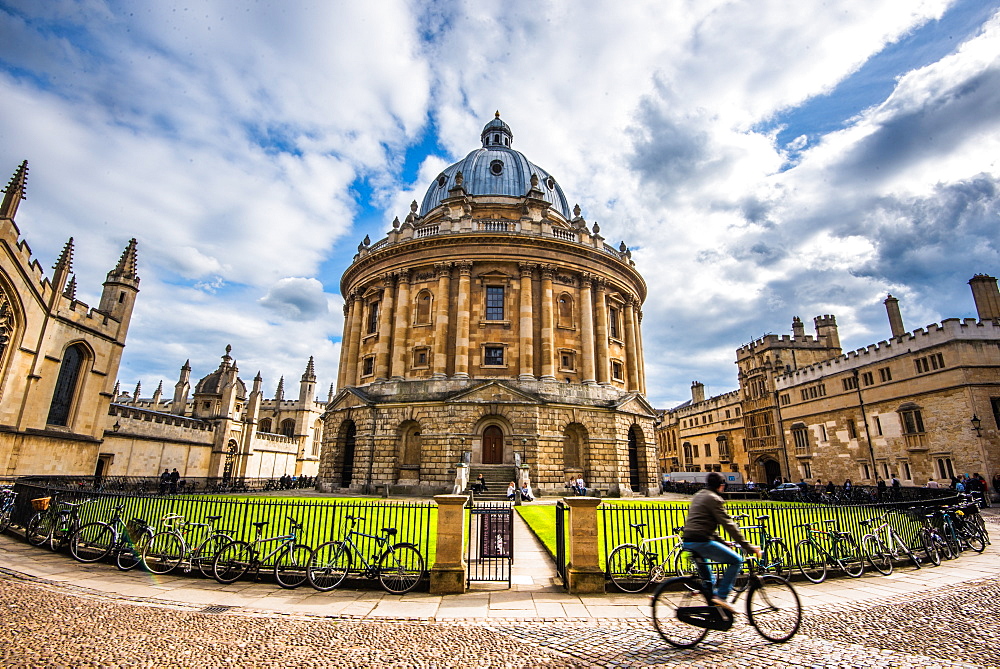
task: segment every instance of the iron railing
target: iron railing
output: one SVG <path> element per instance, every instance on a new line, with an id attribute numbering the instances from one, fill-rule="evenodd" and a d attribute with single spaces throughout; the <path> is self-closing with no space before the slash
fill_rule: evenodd
<path id="1" fill-rule="evenodd" d="M 133 496 L 152 496 L 178 494 L 189 495 L 251 493 L 300 488 L 314 488 L 316 477 L 297 477 L 294 481 L 287 479 L 283 482 L 281 478 L 185 477 L 174 483 L 162 481 L 159 476 L 29 476 L 16 479 L 38 486 L 85 492 L 95 492 Z"/>
<path id="2" fill-rule="evenodd" d="M 473 582 L 489 582 L 506 581 L 509 588 L 512 584 L 512 564 L 514 556 L 513 519 L 513 504 L 505 502 L 480 502 L 472 504 L 469 510 L 469 542 L 467 546 L 467 585 Z"/>

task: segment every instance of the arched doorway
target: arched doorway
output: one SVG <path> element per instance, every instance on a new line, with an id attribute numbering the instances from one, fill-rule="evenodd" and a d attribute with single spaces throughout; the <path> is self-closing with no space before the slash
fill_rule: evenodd
<path id="1" fill-rule="evenodd" d="M 342 445 L 343 458 L 341 470 L 340 487 L 347 488 L 352 484 L 356 441 L 356 427 L 353 421 L 348 421 L 346 427 L 343 431 L 344 435 Z"/>
<path id="2" fill-rule="evenodd" d="M 764 475 L 764 482 L 767 486 L 771 486 L 775 480 L 781 478 L 781 471 L 780 464 L 774 460 L 769 458 L 764 460 L 760 461 L 759 465 L 763 469 Z"/>
<path id="3" fill-rule="evenodd" d="M 639 440 L 636 426 L 632 426 L 629 431 L 628 436 L 628 454 L 629 476 L 630 487 L 633 492 L 639 492 L 641 488 L 641 482 L 639 456 Z"/>
<path id="4" fill-rule="evenodd" d="M 482 464 L 503 464 L 503 457 L 504 453 L 503 444 L 503 432 L 497 425 L 490 425 L 484 430 L 482 440 Z"/>

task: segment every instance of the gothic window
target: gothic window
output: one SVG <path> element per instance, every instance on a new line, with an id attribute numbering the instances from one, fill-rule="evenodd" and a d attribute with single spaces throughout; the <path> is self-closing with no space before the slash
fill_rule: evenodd
<path id="1" fill-rule="evenodd" d="M 81 369 L 86 359 L 86 354 L 83 346 L 78 344 L 68 347 L 64 353 L 50 405 L 47 423 L 51 425 L 67 426 L 77 392 L 78 383 Z"/>
<path id="2" fill-rule="evenodd" d="M 6 293 L 0 288 L 0 358 L 1 360 L 13 335 L 15 324 L 12 307 Z"/>
<path id="3" fill-rule="evenodd" d="M 918 407 L 911 405 L 900 410 L 900 416 L 904 434 L 920 434 L 925 432 L 921 411 Z"/>
<path id="4" fill-rule="evenodd" d="M 564 293 L 559 296 L 557 306 L 558 327 L 569 328 L 573 328 L 573 300 L 568 294 Z"/>
<path id="5" fill-rule="evenodd" d="M 808 440 L 808 432 L 806 426 L 800 422 L 792 426 L 792 436 L 797 451 L 804 451 L 808 450 L 809 443 Z"/>
<path id="6" fill-rule="evenodd" d="M 504 310 L 504 293 L 505 291 L 503 286 L 486 286 L 486 320 L 491 321 L 501 321 L 505 319 Z"/>
<path id="7" fill-rule="evenodd" d="M 272 422 L 270 418 L 264 418 L 259 421 L 258 431 L 260 432 L 271 433 L 272 429 Z"/>
<path id="8" fill-rule="evenodd" d="M 280 433 L 287 437 L 293 437 L 295 430 L 295 423 L 294 419 L 287 419 L 282 421 L 280 425 Z"/>
<path id="9" fill-rule="evenodd" d="M 952 461 L 950 458 L 938 458 L 936 462 L 937 462 L 939 478 L 943 479 L 948 478 L 954 478 L 954 469 Z"/>
<path id="10" fill-rule="evenodd" d="M 431 324 L 432 302 L 432 297 L 429 291 L 423 290 L 417 294 L 414 315 L 414 325 L 426 325 Z"/>

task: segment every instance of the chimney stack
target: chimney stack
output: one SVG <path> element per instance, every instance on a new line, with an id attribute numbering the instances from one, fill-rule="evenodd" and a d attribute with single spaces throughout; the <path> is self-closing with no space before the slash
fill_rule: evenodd
<path id="1" fill-rule="evenodd" d="M 691 386 L 692 403 L 696 404 L 705 401 L 705 390 L 704 385 L 700 382 L 694 381 Z"/>
<path id="2" fill-rule="evenodd" d="M 793 340 L 799 341 L 804 339 L 805 333 L 804 326 L 800 318 L 796 316 L 793 318 L 792 325 Z"/>
<path id="3" fill-rule="evenodd" d="M 831 315 L 824 315 L 813 318 L 818 341 L 825 346 L 832 349 L 836 349 L 836 355 L 840 355 L 840 345 L 839 334 L 835 316 Z"/>
<path id="4" fill-rule="evenodd" d="M 905 330 L 899 308 L 898 299 L 888 294 L 884 304 L 886 308 L 890 326 L 892 338 L 898 338 L 905 334 Z"/>
<path id="5" fill-rule="evenodd" d="M 995 277 L 982 274 L 977 274 L 969 281 L 980 321 L 996 320 L 1000 318 L 1000 291 Z"/>

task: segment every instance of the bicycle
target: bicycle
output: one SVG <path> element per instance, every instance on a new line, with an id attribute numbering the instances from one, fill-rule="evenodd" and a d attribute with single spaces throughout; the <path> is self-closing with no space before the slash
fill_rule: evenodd
<path id="1" fill-rule="evenodd" d="M 926 514 L 912 509 L 909 513 L 911 518 L 921 523 L 918 533 L 919 540 L 927 559 L 935 566 L 941 565 L 942 558 L 951 560 L 954 556 L 950 546 L 934 523 L 935 514 Z"/>
<path id="2" fill-rule="evenodd" d="M 84 563 L 99 562 L 114 553 L 116 566 L 123 571 L 128 571 L 139 564 L 142 547 L 147 544 L 153 535 L 153 528 L 142 519 L 132 519 L 126 526 L 120 514 L 126 504 L 122 503 L 113 509 L 111 519 L 107 522 L 98 521 L 85 524 L 78 528 L 70 540 L 70 554 L 78 561 Z"/>
<path id="3" fill-rule="evenodd" d="M 885 513 L 879 518 L 870 518 L 859 522 L 861 526 L 875 528 L 862 537 L 861 543 L 870 564 L 878 571 L 884 575 L 890 575 L 894 568 L 894 560 L 908 559 L 919 569 L 921 565 L 919 559 L 908 545 L 898 534 L 888 520 L 890 513 Z M 876 521 L 880 523 L 877 527 L 873 527 Z"/>
<path id="4" fill-rule="evenodd" d="M 606 574 L 621 591 L 634 593 L 641 592 L 652 582 L 659 582 L 664 578 L 669 564 L 675 573 L 680 573 L 681 566 L 679 560 L 682 550 L 680 537 L 683 527 L 674 527 L 675 534 L 647 539 L 644 535 L 644 529 L 648 523 L 631 523 L 630 525 L 639 535 L 639 544 L 626 543 L 618 546 L 608 556 Z M 677 540 L 666 552 L 661 561 L 657 552 L 646 548 L 651 544 L 664 541 Z"/>
<path id="5" fill-rule="evenodd" d="M 977 528 L 973 527 L 966 519 L 966 513 L 962 506 L 951 506 L 940 511 L 945 523 L 945 529 L 946 539 L 950 542 L 957 542 L 960 550 L 970 549 L 978 553 L 983 553 L 986 543 Z"/>
<path id="6" fill-rule="evenodd" d="M 312 551 L 307 545 L 297 543 L 298 532 L 302 529 L 302 525 L 289 515 L 288 519 L 291 523 L 291 534 L 262 538 L 263 528 L 269 525 L 268 521 L 253 522 L 257 535 L 252 543 L 240 540 L 228 542 L 220 548 L 212 563 L 212 574 L 219 583 L 226 584 L 234 582 L 253 568 L 255 577 L 259 577 L 260 568 L 269 560 L 274 558 L 273 576 L 281 587 L 290 589 L 298 587 L 307 580 L 307 567 Z M 261 557 L 260 547 L 269 543 L 279 544 L 265 556 Z"/>
<path id="7" fill-rule="evenodd" d="M 824 530 L 813 527 L 820 524 L 819 521 L 792 526 L 796 528 L 805 528 L 806 538 L 798 542 L 795 549 L 796 561 L 800 572 L 809 580 L 818 584 L 825 580 L 829 566 L 835 566 L 849 576 L 855 578 L 860 577 L 864 570 L 864 559 L 857 541 L 850 532 L 831 529 Z M 830 549 L 825 548 L 817 539 L 818 535 L 826 537 Z M 838 521 L 831 519 L 821 521 L 830 527 Z"/>
<path id="8" fill-rule="evenodd" d="M 381 528 L 382 536 L 367 534 L 353 529 L 356 522 L 365 517 L 348 515 L 346 519 L 350 522 L 346 536 L 342 541 L 329 541 L 316 548 L 310 557 L 307 575 L 310 584 L 319 591 L 329 591 L 339 586 L 350 572 L 357 571 L 366 578 L 378 580 L 383 589 L 392 594 L 403 594 L 410 591 L 418 584 L 424 573 L 424 560 L 417 546 L 411 543 L 389 544 L 398 531 L 394 528 Z M 372 540 L 375 544 L 370 561 L 354 541 L 355 536 Z M 363 568 L 354 569 L 355 557 L 363 564 Z"/>
<path id="9" fill-rule="evenodd" d="M 58 552 L 69 539 L 80 527 L 79 508 L 93 500 L 84 500 L 80 502 L 57 501 L 52 505 L 53 497 L 31 500 L 39 510 L 29 521 L 26 527 L 26 539 L 30 545 L 39 546 L 48 542 L 52 551 Z"/>
<path id="10" fill-rule="evenodd" d="M 711 582 L 699 576 L 686 575 L 669 579 L 658 585 L 652 598 L 652 615 L 655 628 L 666 642 L 677 648 L 691 648 L 703 640 L 710 630 L 725 631 L 733 627 L 734 613 L 712 603 L 713 594 Z M 770 574 L 760 575 L 758 568 L 749 572 L 746 605 L 747 621 L 767 640 L 780 643 L 790 640 L 801 624 L 801 603 L 793 586 L 785 579 Z M 707 574 L 712 565 L 701 556 L 692 556 L 700 573 Z M 734 604 L 743 593 L 735 590 L 731 600 Z M 759 559 L 752 556 L 749 560 Z"/>
<path id="11" fill-rule="evenodd" d="M 163 575 L 169 573 L 182 564 L 184 573 L 189 573 L 196 568 L 205 578 L 213 578 L 214 558 L 224 546 L 233 541 L 231 536 L 214 528 L 214 522 L 222 519 L 222 515 L 206 516 L 206 523 L 186 522 L 184 517 L 179 515 L 169 515 L 162 518 L 164 529 L 156 533 L 145 547 L 141 555 L 142 562 L 147 570 L 154 574 Z M 204 538 L 195 547 L 187 542 L 184 536 L 188 531 L 206 529 Z"/>
<path id="12" fill-rule="evenodd" d="M 12 520 L 12 515 L 16 498 L 16 493 L 11 487 L 4 487 L 0 489 L 0 534 L 6 532 L 10 527 Z"/>

